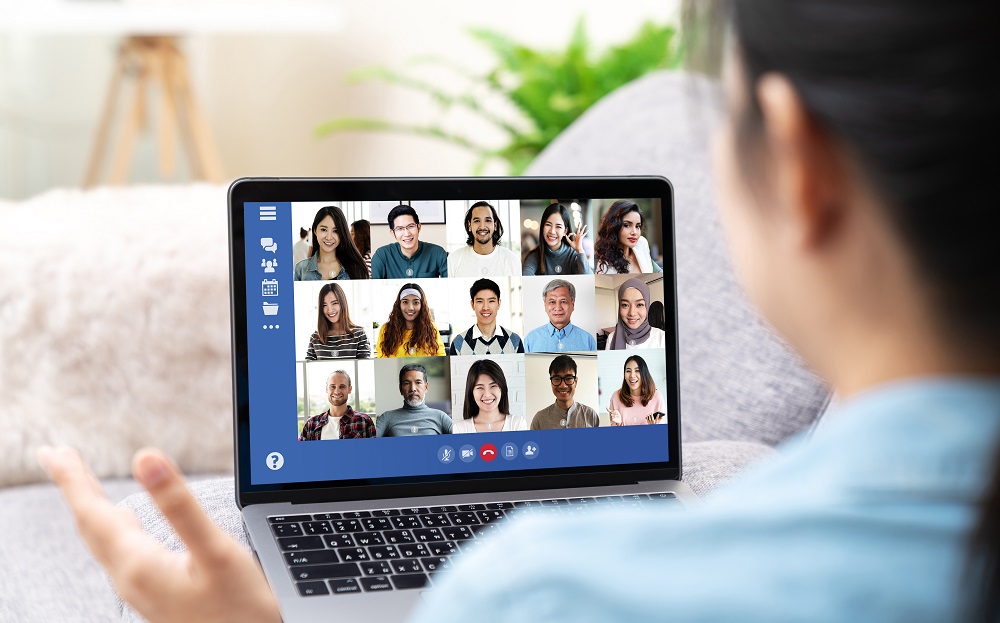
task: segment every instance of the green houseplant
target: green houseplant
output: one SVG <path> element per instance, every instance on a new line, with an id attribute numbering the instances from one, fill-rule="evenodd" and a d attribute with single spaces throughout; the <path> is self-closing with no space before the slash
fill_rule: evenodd
<path id="1" fill-rule="evenodd" d="M 674 69 L 680 65 L 683 55 L 675 27 L 645 22 L 629 40 L 599 52 L 595 51 L 586 33 L 585 22 L 580 18 L 566 47 L 557 51 L 533 48 L 515 41 L 506 35 L 489 29 L 471 29 L 469 34 L 488 49 L 496 60 L 496 67 L 484 74 L 472 73 L 446 59 L 435 58 L 416 60 L 415 64 L 430 64 L 449 69 L 457 79 L 447 89 L 394 69 L 375 67 L 353 72 L 351 81 L 378 80 L 431 96 L 443 120 L 449 111 L 461 108 L 500 129 L 505 143 L 498 146 L 484 145 L 476 138 L 452 131 L 440 120 L 422 124 L 406 124 L 371 118 L 340 117 L 321 124 L 314 130 L 319 137 L 350 130 L 401 132 L 437 138 L 470 150 L 478 156 L 474 171 L 477 175 L 489 161 L 496 159 L 506 161 L 511 175 L 519 175 L 547 145 L 595 102 L 618 87 L 656 69 Z M 487 93 L 507 104 L 498 111 L 485 105 L 480 93 Z"/>

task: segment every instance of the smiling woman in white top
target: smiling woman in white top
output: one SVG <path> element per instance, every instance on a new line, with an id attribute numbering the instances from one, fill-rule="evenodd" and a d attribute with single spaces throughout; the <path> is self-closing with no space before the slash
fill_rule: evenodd
<path id="1" fill-rule="evenodd" d="M 619 289 L 619 297 L 618 320 L 615 329 L 608 335 L 605 350 L 624 350 L 644 348 L 663 348 L 665 344 L 665 331 L 649 325 L 648 314 L 650 303 L 650 291 L 648 285 L 640 279 L 632 278 L 624 282 Z"/>
<path id="2" fill-rule="evenodd" d="M 527 422 L 524 416 L 510 414 L 507 383 L 502 368 L 494 361 L 487 359 L 481 359 L 474 362 L 467 375 L 463 412 L 463 419 L 454 422 L 452 433 L 501 432 L 528 430 Z"/>

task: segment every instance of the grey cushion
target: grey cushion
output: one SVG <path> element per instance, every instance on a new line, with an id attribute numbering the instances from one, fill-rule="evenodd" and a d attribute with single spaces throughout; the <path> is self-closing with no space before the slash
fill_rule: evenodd
<path id="1" fill-rule="evenodd" d="M 118 620 L 115 609 L 116 597 L 104 573 L 77 536 L 75 526 L 57 489 L 51 485 L 31 485 L 0 490 L 0 573 L 0 621 L 26 623 L 49 623 L 57 621 L 71 621 L 83 623 L 100 623 Z M 111 499 L 116 501 L 141 489 L 137 482 L 122 479 L 105 481 L 101 484 Z"/>
<path id="2" fill-rule="evenodd" d="M 529 175 L 663 175 L 671 181 L 675 192 L 680 358 L 683 435 L 686 442 L 716 439 L 755 441 L 773 445 L 800 430 L 808 428 L 821 412 L 829 396 L 825 385 L 803 365 L 748 306 L 736 282 L 726 252 L 716 212 L 709 149 L 713 127 L 718 118 L 719 92 L 713 83 L 684 73 L 654 73 L 615 91 L 592 108 L 553 142 L 529 168 Z"/>

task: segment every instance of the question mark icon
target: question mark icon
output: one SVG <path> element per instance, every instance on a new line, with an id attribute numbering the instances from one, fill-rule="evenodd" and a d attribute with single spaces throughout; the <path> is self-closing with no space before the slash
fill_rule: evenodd
<path id="1" fill-rule="evenodd" d="M 283 465 L 284 459 L 281 453 L 277 452 L 273 452 L 266 456 L 266 463 L 269 469 L 273 471 L 280 469 Z"/>

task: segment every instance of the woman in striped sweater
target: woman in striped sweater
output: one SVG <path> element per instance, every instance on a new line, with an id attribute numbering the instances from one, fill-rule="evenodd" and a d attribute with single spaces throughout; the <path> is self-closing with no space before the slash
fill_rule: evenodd
<path id="1" fill-rule="evenodd" d="M 319 293 L 317 331 L 311 335 L 305 358 L 307 360 L 316 360 L 340 358 L 371 358 L 370 343 L 362 327 L 355 324 L 350 319 L 348 303 L 343 289 L 335 281 L 323 285 Z"/>

